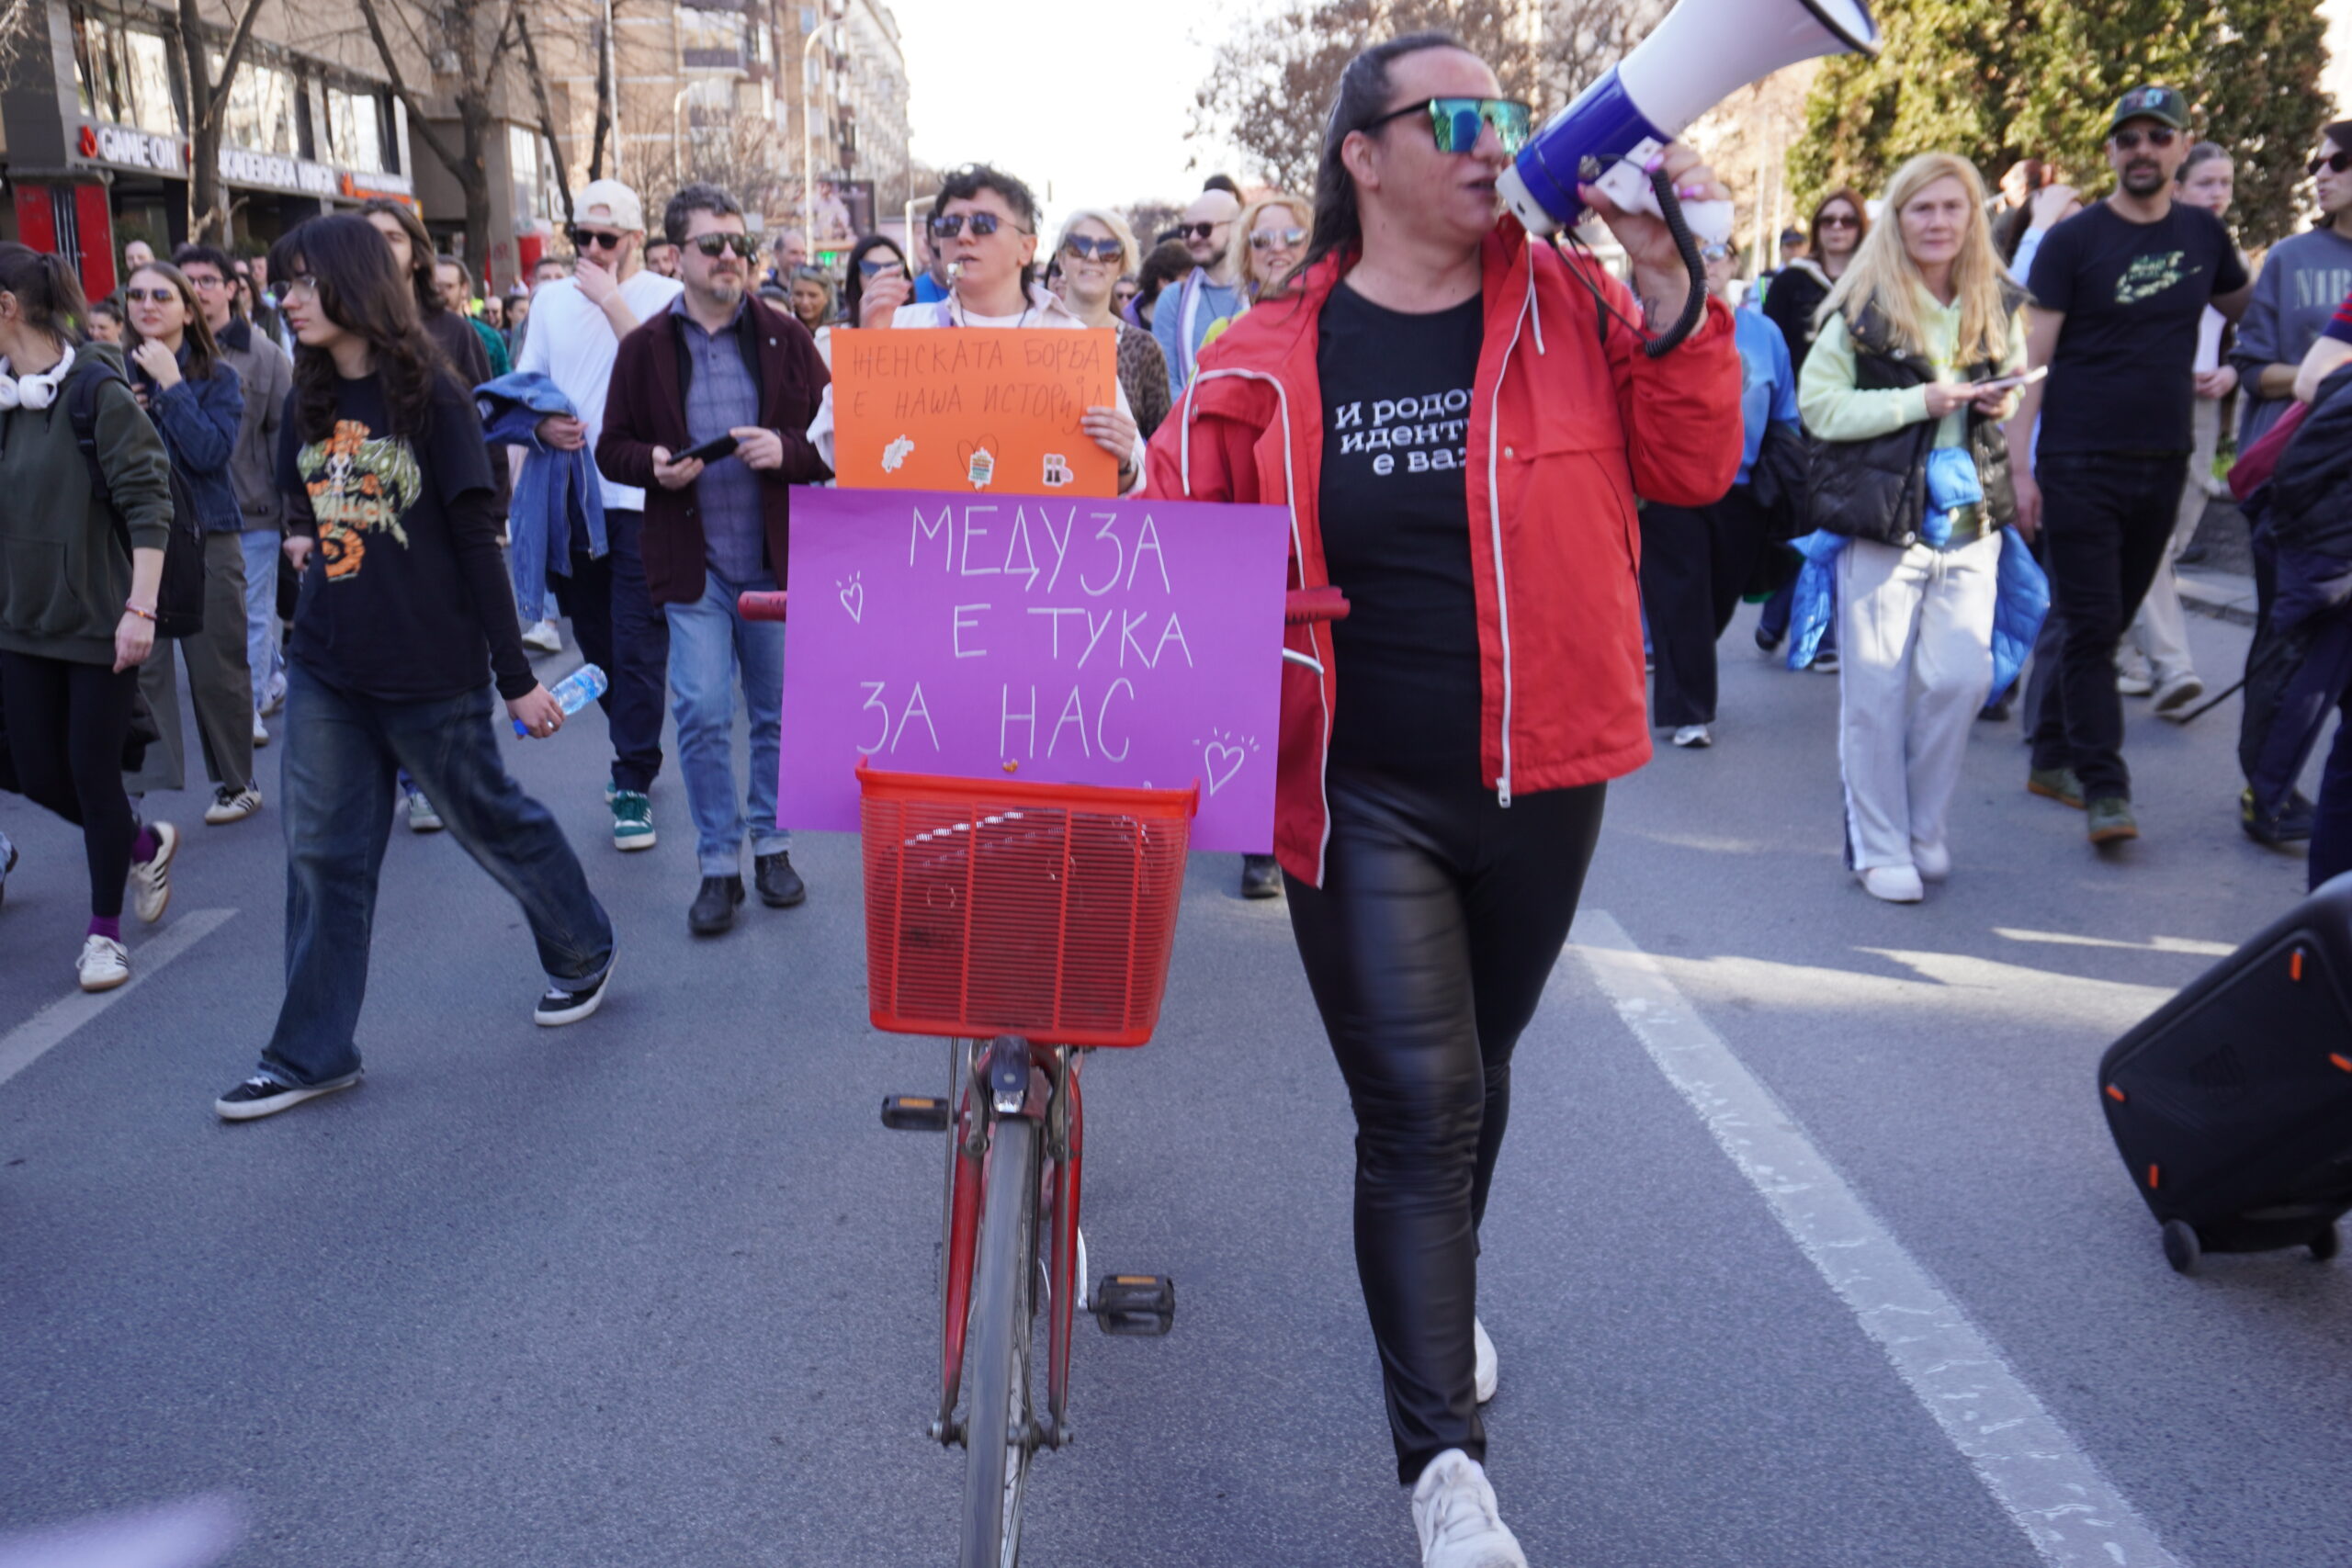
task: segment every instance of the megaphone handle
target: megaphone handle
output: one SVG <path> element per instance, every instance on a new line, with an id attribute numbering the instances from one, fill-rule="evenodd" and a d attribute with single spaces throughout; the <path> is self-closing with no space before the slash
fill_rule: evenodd
<path id="1" fill-rule="evenodd" d="M 1648 341 L 1644 349 L 1647 357 L 1658 358 L 1680 344 L 1697 328 L 1704 313 L 1706 295 L 1705 265 L 1669 175 L 1661 168 L 1650 171 L 1649 179 L 1663 219 L 1683 261 L 1690 283 L 1682 313 L 1672 328 Z"/>

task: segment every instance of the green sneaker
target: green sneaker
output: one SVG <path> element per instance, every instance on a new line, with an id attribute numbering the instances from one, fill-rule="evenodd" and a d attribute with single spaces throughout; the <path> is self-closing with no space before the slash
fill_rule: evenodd
<path id="1" fill-rule="evenodd" d="M 651 819 L 650 797 L 642 792 L 608 788 L 607 796 L 613 818 L 613 836 L 616 848 L 623 852 L 649 850 L 655 846 L 658 838 Z"/>
<path id="2" fill-rule="evenodd" d="M 2030 794 L 2055 800 L 2075 809 L 2084 809 L 2086 803 L 2079 780 L 2071 769 L 2035 769 L 2030 771 L 2026 787 Z"/>
<path id="3" fill-rule="evenodd" d="M 2139 832 L 2129 799 L 2121 796 L 2102 796 L 2089 801 L 2086 807 L 2088 816 L 2087 831 L 2090 841 L 2097 845 L 2137 839 Z"/>

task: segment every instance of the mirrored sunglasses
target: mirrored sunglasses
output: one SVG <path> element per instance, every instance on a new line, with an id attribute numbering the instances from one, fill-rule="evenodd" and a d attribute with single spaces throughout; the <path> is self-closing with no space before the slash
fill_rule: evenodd
<path id="1" fill-rule="evenodd" d="M 1121 261 L 1124 256 L 1124 248 L 1116 239 L 1108 237 L 1097 239 L 1073 235 L 1065 240 L 1063 249 L 1068 255 L 1077 260 L 1098 260 L 1107 263 Z"/>
<path id="2" fill-rule="evenodd" d="M 1363 128 L 1369 132 L 1398 118 L 1427 112 L 1437 148 L 1442 153 L 1466 154 L 1476 150 L 1485 129 L 1492 128 L 1505 154 L 1516 155 L 1526 143 L 1532 131 L 1532 108 L 1526 102 L 1498 98 L 1438 97 L 1409 104 L 1373 119 Z"/>
<path id="3" fill-rule="evenodd" d="M 1253 251 L 1263 252 L 1277 248 L 1295 249 L 1305 243 L 1308 236 L 1308 231 L 1298 226 L 1279 229 L 1261 230 L 1252 232 L 1249 240 Z"/>

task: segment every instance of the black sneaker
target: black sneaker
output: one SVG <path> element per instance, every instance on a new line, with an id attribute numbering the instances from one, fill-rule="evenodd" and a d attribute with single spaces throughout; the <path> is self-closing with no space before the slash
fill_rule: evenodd
<path id="1" fill-rule="evenodd" d="M 742 880 L 739 875 L 709 875 L 702 878 L 697 894 L 689 909 L 689 927 L 694 935 L 704 936 L 722 934 L 734 924 L 736 908 L 744 901 L 745 894 Z"/>
<path id="2" fill-rule="evenodd" d="M 1761 653 L 1769 655 L 1778 651 L 1785 635 L 1773 633 L 1759 622 L 1753 634 L 1755 644 Z"/>
<path id="3" fill-rule="evenodd" d="M 607 989 L 616 958 L 616 949 L 600 975 L 575 988 L 551 984 L 535 1008 L 534 1021 L 542 1027 L 557 1027 L 583 1020 L 597 1010 Z"/>
<path id="4" fill-rule="evenodd" d="M 764 906 L 779 908 L 795 907 L 805 901 L 807 893 L 805 883 L 790 864 L 787 851 L 754 857 L 754 884 Z"/>
<path id="5" fill-rule="evenodd" d="M 1281 870 L 1274 855 L 1244 854 L 1240 886 L 1241 897 L 1250 899 L 1261 899 L 1280 897 L 1283 890 Z"/>
<path id="6" fill-rule="evenodd" d="M 2292 793 L 2287 805 L 2279 813 L 2265 813 L 2256 807 L 2251 787 L 2241 792 L 2241 826 L 2247 836 L 2267 847 L 2292 851 L 2311 840 L 2314 824 L 2315 807 L 2298 791 Z"/>
<path id="7" fill-rule="evenodd" d="M 213 1105 L 217 1115 L 223 1121 L 242 1121 L 258 1119 L 281 1112 L 305 1101 L 356 1086 L 365 1074 L 363 1069 L 358 1069 L 316 1085 L 302 1087 L 287 1085 L 266 1072 L 256 1073 L 219 1098 Z"/>

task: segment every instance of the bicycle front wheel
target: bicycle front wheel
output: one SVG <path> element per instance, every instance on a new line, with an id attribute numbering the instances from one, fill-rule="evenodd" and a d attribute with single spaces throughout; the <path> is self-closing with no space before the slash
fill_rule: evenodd
<path id="1" fill-rule="evenodd" d="M 1023 1496 L 1035 1442 L 1030 1377 L 1037 1248 L 1038 1127 L 1033 1121 L 1007 1117 L 993 1123 L 981 1223 L 968 1348 L 971 1372 L 965 1437 L 967 1456 L 960 1568 L 1013 1568 L 1018 1562 Z"/>

